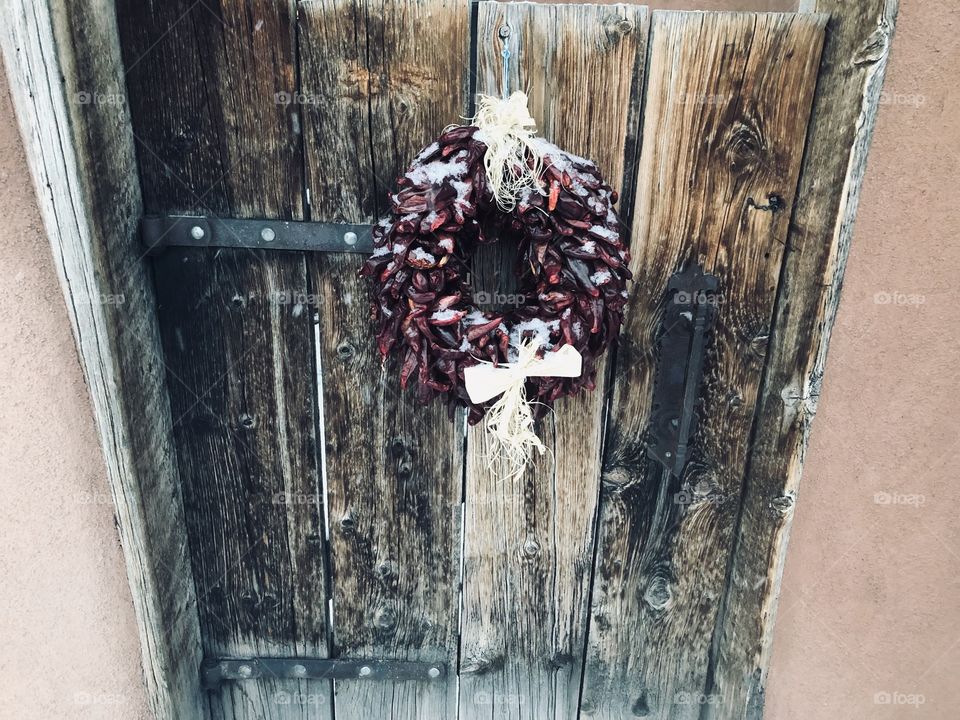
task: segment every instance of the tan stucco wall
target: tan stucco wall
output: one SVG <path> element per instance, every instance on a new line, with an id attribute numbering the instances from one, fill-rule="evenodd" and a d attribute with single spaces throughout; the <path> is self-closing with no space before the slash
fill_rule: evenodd
<path id="1" fill-rule="evenodd" d="M 960 393 L 960 283 L 960 2 L 903 1 L 858 220 L 822 396 L 799 497 L 785 571 L 768 694 L 768 717 L 774 720 L 960 719 L 960 524 L 956 521 L 960 498 L 956 461 L 960 438 L 957 406 Z"/>
<path id="2" fill-rule="evenodd" d="M 960 525 L 954 519 L 960 498 L 953 462 L 958 446 L 956 409 L 960 353 L 956 270 L 960 267 L 960 198 L 955 185 L 960 167 L 960 6 L 904 0 L 887 87 L 888 101 L 881 113 L 823 395 L 806 468 L 787 565 L 768 695 L 768 718 L 775 720 L 895 719 L 952 720 L 960 716 L 960 692 L 954 678 L 960 665 Z M 0 463 L 4 487 L 0 524 L 4 548 L 0 558 L 0 718 L 133 720 L 146 717 L 133 613 L 91 413 L 50 252 L 41 228 L 5 86 L 0 84 Z M 753 7 L 770 10 L 786 3 L 754 0 Z"/>
<path id="3" fill-rule="evenodd" d="M 147 717 L 141 680 L 139 642 L 107 480 L 87 394 L 49 245 L 40 220 L 4 77 L 0 72 L 0 479 L 3 489 L 0 505 L 0 697 L 0 718 L 12 720 L 96 719 L 130 720 Z"/>

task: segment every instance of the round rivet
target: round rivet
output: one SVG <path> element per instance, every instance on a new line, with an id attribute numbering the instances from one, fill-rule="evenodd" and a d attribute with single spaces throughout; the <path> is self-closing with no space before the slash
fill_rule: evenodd
<path id="1" fill-rule="evenodd" d="M 368 666 L 362 666 L 359 671 L 359 677 L 366 677 L 372 674 L 372 668 Z"/>
<path id="2" fill-rule="evenodd" d="M 356 233 L 352 231 L 349 231 L 344 234 L 343 238 L 344 242 L 348 245 L 355 245 L 358 239 L 358 237 Z"/>
<path id="3" fill-rule="evenodd" d="M 205 236 L 205 232 L 203 228 L 197 225 L 196 225 L 191 228 L 190 233 L 192 238 L 196 240 L 201 240 Z"/>
<path id="4" fill-rule="evenodd" d="M 267 242 L 271 242 L 275 239 L 276 235 L 275 231 L 271 227 L 266 227 L 261 230 L 260 235 L 263 241 Z"/>
<path id="5" fill-rule="evenodd" d="M 436 678 L 440 676 L 440 669 L 435 667 L 431 667 L 428 672 L 429 677 L 432 678 Z"/>
<path id="6" fill-rule="evenodd" d="M 292 674 L 297 677 L 303 677 L 307 675 L 307 670 L 305 666 L 301 664 L 297 664 L 292 667 Z"/>
<path id="7" fill-rule="evenodd" d="M 237 671 L 240 676 L 244 678 L 248 678 L 252 676 L 253 670 L 251 666 L 247 664 L 243 664 L 239 666 Z"/>

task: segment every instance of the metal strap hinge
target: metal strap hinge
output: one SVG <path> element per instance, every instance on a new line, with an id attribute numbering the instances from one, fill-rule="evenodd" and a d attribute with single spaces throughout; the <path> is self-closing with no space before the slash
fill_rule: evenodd
<path id="1" fill-rule="evenodd" d="M 332 680 L 425 681 L 431 682 L 443 679 L 447 674 L 444 664 L 404 661 L 339 659 L 287 658 L 218 658 L 204 660 L 201 671 L 203 686 L 208 689 L 218 688 L 224 681 L 245 681 L 266 678 Z"/>
<path id="2" fill-rule="evenodd" d="M 296 251 L 372 253 L 372 225 L 335 223 L 240 219 L 193 215 L 157 215 L 144 217 L 141 221 L 141 240 L 150 253 L 160 252 L 170 246 L 264 249 Z"/>

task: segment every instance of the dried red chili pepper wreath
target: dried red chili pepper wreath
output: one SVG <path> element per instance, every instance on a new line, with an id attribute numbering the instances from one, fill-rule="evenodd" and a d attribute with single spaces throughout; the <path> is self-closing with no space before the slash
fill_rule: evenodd
<path id="1" fill-rule="evenodd" d="M 371 280 L 375 296 L 373 308 L 379 350 L 385 357 L 394 352 L 400 359 L 400 382 L 404 388 L 415 377 L 417 398 L 424 403 L 443 395 L 452 411 L 458 404 L 470 407 L 469 422 L 477 423 L 491 407 L 491 402 L 476 402 L 468 392 L 465 370 L 481 363 L 517 368 L 524 348 L 528 349 L 519 383 L 538 416 L 557 399 L 595 386 L 596 360 L 618 337 L 627 295 L 629 253 L 621 239 L 620 224 L 613 207 L 618 197 L 592 161 L 577 157 L 532 134 L 525 98 L 519 93 L 504 101 L 485 98 L 475 125 L 449 127 L 437 140 L 422 150 L 400 181 L 398 192 L 390 196 L 392 211 L 373 228 L 374 252 L 360 272 Z M 486 312 L 475 306 L 468 280 L 470 258 L 478 244 L 498 241 L 518 243 L 520 293 L 527 299 L 525 304 L 507 313 Z M 566 345 L 576 349 L 582 358 L 582 371 L 575 377 L 540 376 L 530 360 L 548 358 Z M 522 102 L 523 120 L 503 119 Z"/>

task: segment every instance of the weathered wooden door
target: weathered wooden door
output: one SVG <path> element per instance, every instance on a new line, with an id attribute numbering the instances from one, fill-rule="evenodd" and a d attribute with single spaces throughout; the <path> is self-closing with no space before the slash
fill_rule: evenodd
<path id="1" fill-rule="evenodd" d="M 117 11 L 145 210 L 154 216 L 190 215 L 191 248 L 161 233 L 153 238 L 153 272 L 196 603 L 203 658 L 235 673 L 206 690 L 210 718 L 294 718 L 738 718 L 757 706 L 754 650 L 737 633 L 745 578 L 768 570 L 741 557 L 751 449 L 767 429 L 756 425 L 772 348 L 778 359 L 791 335 L 775 335 L 775 322 L 796 292 L 783 284 L 821 281 L 790 266 L 792 210 L 819 190 L 801 174 L 828 15 L 811 13 L 652 13 L 645 7 L 418 0 L 375 2 L 364 0 L 174 0 L 160 4 L 118 0 Z M 474 92 L 500 93 L 504 45 L 510 50 L 509 85 L 527 90 L 541 134 L 573 153 L 594 158 L 621 196 L 620 215 L 631 236 L 633 283 L 623 340 L 601 370 L 595 392 L 561 403 L 539 430 L 553 451 L 520 479 L 497 480 L 481 459 L 485 437 L 438 406 L 421 407 L 397 388 L 395 368 L 382 365 L 374 346 L 354 230 L 377 221 L 395 179 L 423 145 L 470 112 Z M 678 478 L 647 458 L 645 445 L 657 359 L 656 340 L 668 276 L 695 260 L 721 280 L 716 327 L 707 353 L 701 415 L 692 459 Z M 344 225 L 322 251 L 270 248 L 285 220 Z M 309 659 L 356 660 L 354 677 L 313 679 Z M 502 259 L 489 252 L 476 260 L 477 283 L 496 283 Z M 741 622 L 760 626 L 748 642 L 767 637 L 761 609 Z M 776 577 L 752 587 L 758 597 L 776 596 Z M 400 661 L 416 679 L 396 679 Z"/>

